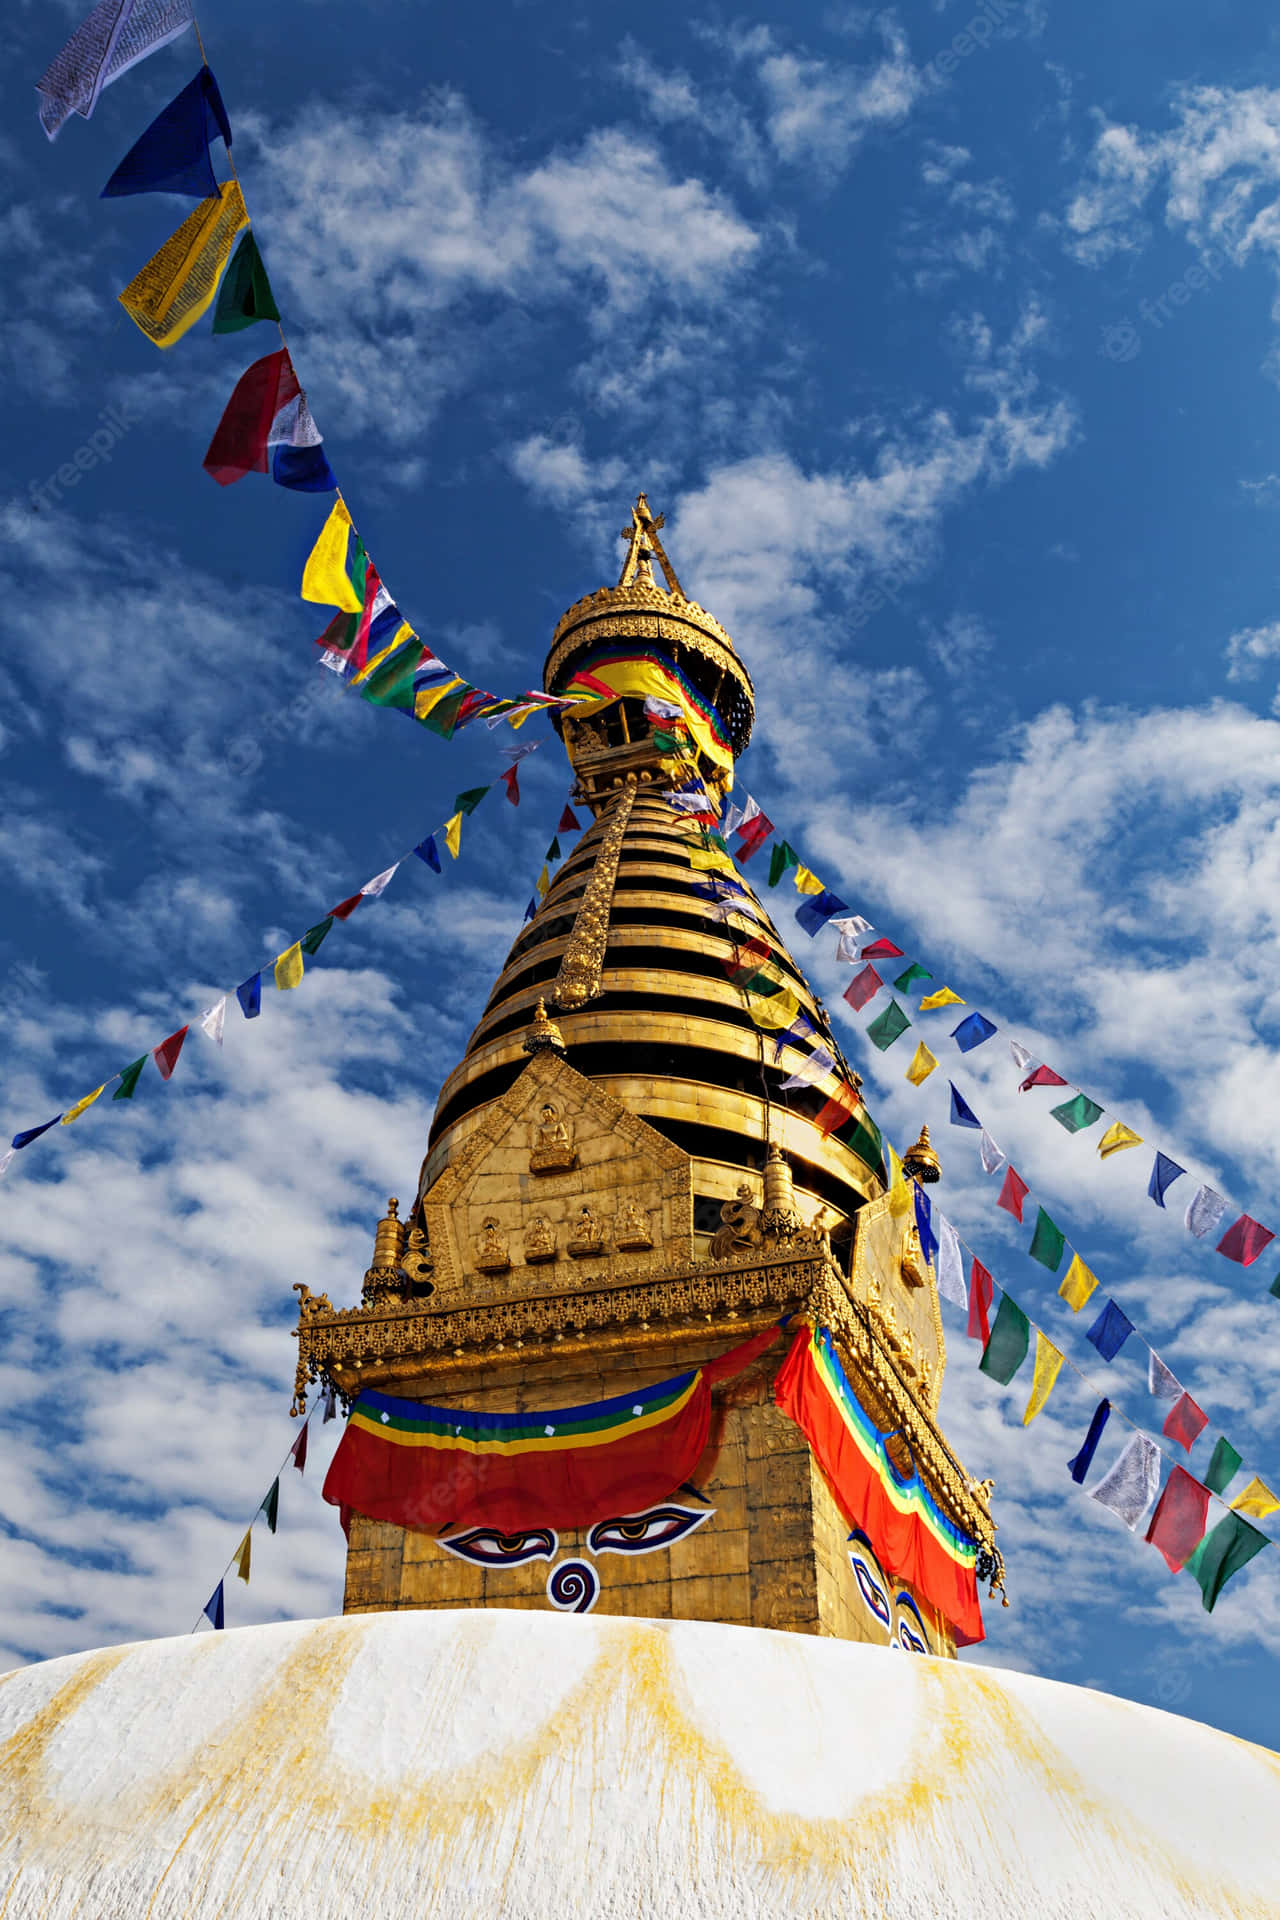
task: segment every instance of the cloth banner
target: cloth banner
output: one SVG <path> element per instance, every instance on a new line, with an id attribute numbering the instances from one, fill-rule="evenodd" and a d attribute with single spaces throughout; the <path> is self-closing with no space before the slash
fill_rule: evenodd
<path id="1" fill-rule="evenodd" d="M 1145 1537 L 1163 1556 L 1171 1572 L 1179 1572 L 1204 1537 L 1210 1495 L 1208 1489 L 1179 1466 L 1175 1464 L 1162 1492 Z"/>
<path id="2" fill-rule="evenodd" d="M 1111 1411 L 1109 1400 L 1102 1399 L 1094 1410 L 1086 1437 L 1077 1453 L 1068 1463 L 1071 1476 L 1077 1484 L 1082 1484 L 1085 1479 Z"/>
<path id="3" fill-rule="evenodd" d="M 1205 1483 L 1213 1494 L 1223 1495 L 1242 1463 L 1242 1457 L 1225 1436 L 1220 1436 L 1216 1443 L 1205 1478 Z"/>
<path id="4" fill-rule="evenodd" d="M 1118 1152 L 1143 1144 L 1143 1138 L 1122 1122 L 1116 1120 L 1106 1131 L 1098 1143 L 1097 1150 L 1100 1158 L 1105 1160 Z"/>
<path id="5" fill-rule="evenodd" d="M 796 920 L 811 937 L 815 937 L 835 914 L 846 911 L 846 904 L 829 890 L 824 889 L 818 896 L 803 900 L 796 910 Z"/>
<path id="6" fill-rule="evenodd" d="M 1255 1475 L 1231 1503 L 1232 1510 L 1248 1514 L 1256 1518 L 1265 1518 L 1280 1508 L 1280 1499 Z"/>
<path id="7" fill-rule="evenodd" d="M 1164 1208 L 1164 1196 L 1170 1186 L 1179 1178 L 1183 1176 L 1186 1170 L 1160 1151 L 1156 1151 L 1148 1186 L 1148 1195 L 1158 1207 Z"/>
<path id="8" fill-rule="evenodd" d="M 115 82 L 140 61 L 180 36 L 192 22 L 192 0 L 101 0 L 50 64 L 37 85 L 40 121 L 48 139 L 53 140 L 72 112 L 87 120 L 92 116 L 102 88 Z"/>
<path id="9" fill-rule="evenodd" d="M 885 983 L 873 965 L 866 963 L 852 978 L 842 996 L 846 1003 L 855 1011 L 860 1011 L 876 994 Z"/>
<path id="10" fill-rule="evenodd" d="M 1005 1163 L 1006 1157 L 987 1130 L 983 1128 L 980 1137 L 980 1156 L 984 1173 L 991 1176 Z"/>
<path id="11" fill-rule="evenodd" d="M 1083 1093 L 1077 1093 L 1075 1098 L 1052 1109 L 1051 1116 L 1070 1133 L 1076 1133 L 1091 1127 L 1102 1115 L 1104 1109 Z"/>
<path id="12" fill-rule="evenodd" d="M 1037 1328 L 1034 1369 L 1031 1393 L 1023 1418 L 1023 1426 L 1029 1425 L 1043 1409 L 1064 1362 L 1064 1355 L 1048 1339 L 1041 1330 Z"/>
<path id="13" fill-rule="evenodd" d="M 993 1301 L 994 1285 L 992 1276 L 975 1255 L 971 1261 L 968 1297 L 968 1310 L 967 1337 L 981 1340 L 984 1348 L 990 1337 L 990 1309 Z"/>
<path id="14" fill-rule="evenodd" d="M 1226 1214 L 1227 1201 L 1207 1185 L 1201 1185 L 1193 1197 L 1187 1209 L 1185 1223 L 1188 1230 L 1195 1235 L 1202 1238 L 1215 1231 Z"/>
<path id="15" fill-rule="evenodd" d="M 951 1107 L 950 1114 L 950 1124 L 981 1131 L 983 1125 L 976 1114 L 954 1084 L 949 1082 Z"/>
<path id="16" fill-rule="evenodd" d="M 1134 1329 L 1133 1324 L 1114 1300 L 1110 1298 L 1088 1331 L 1086 1337 L 1106 1362 L 1112 1361 Z"/>
<path id="17" fill-rule="evenodd" d="M 1028 1256 L 1043 1264 L 1051 1272 L 1056 1274 L 1061 1264 L 1066 1245 L 1065 1236 L 1043 1208 L 1039 1207 Z"/>
<path id="18" fill-rule="evenodd" d="M 968 1052 L 983 1044 L 993 1036 L 997 1030 L 996 1026 L 981 1013 L 975 1011 L 962 1020 L 951 1035 L 962 1052 Z"/>
<path id="19" fill-rule="evenodd" d="M 936 1279 L 939 1295 L 963 1310 L 967 1308 L 968 1296 L 964 1277 L 960 1245 L 956 1231 L 949 1220 L 939 1214 L 938 1237 L 938 1253 L 936 1263 Z"/>
<path id="20" fill-rule="evenodd" d="M 966 1004 L 963 998 L 949 988 L 944 986 L 933 993 L 922 997 L 918 1009 L 923 1012 L 931 1011 L 953 1005 L 961 1006 Z"/>
<path id="21" fill-rule="evenodd" d="M 101 197 L 116 197 L 155 191 L 184 194 L 201 200 L 217 195 L 219 188 L 210 157 L 210 143 L 219 136 L 230 149 L 231 128 L 215 77 L 205 64 L 193 79 L 148 126 L 111 175 L 101 192 Z"/>
<path id="22" fill-rule="evenodd" d="M 1208 1417 L 1185 1389 L 1174 1404 L 1164 1422 L 1162 1430 L 1166 1436 L 1180 1444 L 1189 1452 L 1208 1423 Z"/>
<path id="23" fill-rule="evenodd" d="M 1030 1190 L 1011 1164 L 1007 1170 L 997 1204 L 1021 1223 L 1023 1219 L 1023 1203 Z"/>
<path id="24" fill-rule="evenodd" d="M 1075 1252 L 1057 1292 L 1077 1314 L 1087 1303 L 1099 1284 L 1096 1277 Z"/>
<path id="25" fill-rule="evenodd" d="M 1245 1266 L 1250 1266 L 1273 1241 L 1276 1236 L 1263 1225 L 1246 1214 L 1242 1214 L 1233 1224 L 1219 1242 L 1217 1251 Z"/>
<path id="26" fill-rule="evenodd" d="M 1009 1384 L 1025 1360 L 1030 1345 L 1030 1325 L 1027 1315 L 1008 1294 L 1002 1294 L 998 1310 L 980 1361 L 980 1370 L 1003 1385 Z"/>
<path id="27" fill-rule="evenodd" d="M 937 1059 L 924 1042 L 919 1041 L 905 1075 L 910 1083 L 918 1086 L 934 1071 L 938 1063 Z"/>
<path id="28" fill-rule="evenodd" d="M 233 179 L 222 186 L 216 196 L 203 200 L 118 296 L 119 304 L 152 343 L 163 349 L 173 346 L 209 308 L 238 235 L 249 223 L 239 186 Z"/>
<path id="29" fill-rule="evenodd" d="M 1251 1526 L 1234 1512 L 1228 1512 L 1195 1550 L 1186 1563 L 1186 1569 L 1201 1587 L 1204 1610 L 1211 1612 L 1226 1582 L 1255 1556 L 1271 1543 L 1266 1535 Z"/>
<path id="30" fill-rule="evenodd" d="M 904 1480 L 889 1456 L 885 1438 L 861 1406 L 841 1366 L 828 1331 L 803 1327 L 797 1332 L 775 1383 L 775 1404 L 802 1430 L 848 1524 L 865 1532 L 888 1575 L 904 1580 L 947 1621 L 958 1645 L 971 1645 L 985 1638 L 976 1583 L 977 1544 L 942 1513 L 915 1471 Z"/>
<path id="31" fill-rule="evenodd" d="M 912 1024 L 908 1016 L 895 999 L 891 999 L 890 1004 L 866 1029 L 866 1037 L 881 1051 L 887 1050 Z"/>
<path id="32" fill-rule="evenodd" d="M 1152 1503 L 1159 1485 L 1161 1456 L 1159 1447 L 1148 1436 L 1138 1433 L 1130 1437 L 1118 1459 L 1088 1495 L 1117 1515 L 1131 1531 L 1135 1531 Z"/>
<path id="33" fill-rule="evenodd" d="M 280 317 L 255 237 L 251 228 L 244 233 L 220 288 L 212 317 L 211 332 L 216 336 L 240 331 L 259 321 L 280 321 Z"/>
<path id="34" fill-rule="evenodd" d="M 366 1390 L 358 1396 L 324 1482 L 323 1498 L 338 1507 L 415 1531 L 436 1532 L 445 1527 L 489 1526 L 508 1533 L 539 1526 L 561 1529 L 584 1527 L 604 1518 L 634 1514 L 665 1500 L 691 1475 L 707 1443 L 712 1386 L 742 1373 L 776 1340 L 781 1328 L 774 1326 L 695 1371 L 608 1400 L 560 1409 L 505 1413 L 430 1406 Z"/>
<path id="35" fill-rule="evenodd" d="M 578 663 L 566 685 L 549 688 L 548 692 L 573 694 L 577 690 L 612 697 L 658 698 L 678 706 L 698 748 L 719 769 L 730 772 L 734 763 L 733 749 L 714 706 L 666 655 L 631 645 L 593 649 L 585 659 Z"/>
<path id="36" fill-rule="evenodd" d="M 232 484 L 251 472 L 267 473 L 269 462 L 269 437 L 273 423 L 282 409 L 300 396 L 301 390 L 287 349 L 282 347 L 252 364 L 239 379 L 229 399 L 202 462 L 205 471 L 222 487 Z"/>

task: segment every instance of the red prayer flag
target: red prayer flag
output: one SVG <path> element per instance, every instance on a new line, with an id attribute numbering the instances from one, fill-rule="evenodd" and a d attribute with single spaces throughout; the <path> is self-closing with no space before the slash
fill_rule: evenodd
<path id="1" fill-rule="evenodd" d="M 309 1425 L 309 1418 L 300 1431 L 290 1451 L 296 1469 L 300 1472 L 304 1472 L 306 1463 Z"/>
<path id="2" fill-rule="evenodd" d="M 501 774 L 501 778 L 507 790 L 507 796 L 513 805 L 518 806 L 520 797 L 518 787 L 518 766 L 514 765 Z"/>
<path id="3" fill-rule="evenodd" d="M 861 1010 L 875 995 L 884 984 L 881 977 L 872 965 L 866 964 L 851 980 L 842 997 L 856 1011 Z"/>
<path id="4" fill-rule="evenodd" d="M 1247 1267 L 1257 1259 L 1275 1237 L 1272 1232 L 1246 1214 L 1242 1214 L 1227 1231 L 1218 1245 L 1219 1252 Z"/>
<path id="5" fill-rule="evenodd" d="M 153 1049 L 152 1056 L 163 1080 L 168 1081 L 175 1067 L 189 1027 L 185 1025 Z"/>
<path id="6" fill-rule="evenodd" d="M 967 1334 L 969 1338 L 980 1340 L 985 1348 L 990 1336 L 990 1310 L 993 1299 L 993 1280 L 991 1274 L 974 1255 L 972 1260 L 969 1285 Z"/>
<path id="7" fill-rule="evenodd" d="M 1174 1465 L 1144 1537 L 1163 1555 L 1172 1573 L 1180 1571 L 1205 1534 L 1209 1495 L 1208 1489 L 1179 1466 Z"/>
<path id="8" fill-rule="evenodd" d="M 828 1098 L 815 1118 L 824 1139 L 846 1122 L 856 1116 L 861 1101 L 852 1089 L 842 1087 L 836 1095 Z"/>
<path id="9" fill-rule="evenodd" d="M 759 848 L 774 830 L 773 823 L 761 812 L 737 830 L 738 845 L 736 855 L 739 861 L 745 863 Z"/>
<path id="10" fill-rule="evenodd" d="M 863 960 L 904 957 L 904 950 L 886 938 L 882 938 L 861 949 L 861 956 Z"/>
<path id="11" fill-rule="evenodd" d="M 557 832 L 575 832 L 580 831 L 580 824 L 570 807 L 566 804 L 557 827 Z"/>
<path id="12" fill-rule="evenodd" d="M 347 920 L 366 896 L 359 892 L 345 899 L 336 906 L 330 910 L 330 917 L 343 921 Z"/>
<path id="13" fill-rule="evenodd" d="M 1020 1083 L 1019 1092 L 1025 1092 L 1037 1086 L 1066 1086 L 1071 1084 L 1046 1065 L 1040 1064 Z"/>
<path id="14" fill-rule="evenodd" d="M 1023 1221 L 1023 1203 L 1030 1189 L 1010 1164 L 997 1202 L 998 1206 L 1011 1214 L 1019 1223 Z"/>
<path id="15" fill-rule="evenodd" d="M 1172 1407 L 1163 1425 L 1165 1435 L 1181 1444 L 1189 1453 L 1195 1441 L 1208 1423 L 1208 1417 L 1187 1392 L 1183 1391 Z"/>
<path id="16" fill-rule="evenodd" d="M 268 436 L 277 413 L 301 392 L 287 349 L 282 348 L 251 365 L 240 378 L 225 409 L 202 463 L 205 469 L 222 487 L 232 484 L 250 472 L 266 473 L 269 469 Z"/>

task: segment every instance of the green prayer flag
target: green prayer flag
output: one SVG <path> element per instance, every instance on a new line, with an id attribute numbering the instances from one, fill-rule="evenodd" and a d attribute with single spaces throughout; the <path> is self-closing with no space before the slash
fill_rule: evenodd
<path id="1" fill-rule="evenodd" d="M 149 1056 L 145 1054 L 122 1070 L 119 1077 L 120 1083 L 112 1096 L 114 1100 L 129 1099 L 133 1097 L 139 1078 Z"/>
<path id="2" fill-rule="evenodd" d="M 895 1000 L 891 1000 L 888 1006 L 866 1030 L 867 1038 L 881 1051 L 887 1050 L 912 1024 L 908 1016 Z"/>
<path id="3" fill-rule="evenodd" d="M 277 1531 L 280 1485 L 277 1477 L 264 1499 L 259 1509 L 265 1516 L 270 1531 L 273 1535 Z"/>
<path id="4" fill-rule="evenodd" d="M 245 232 L 219 290 L 212 320 L 212 334 L 219 335 L 242 330 L 260 320 L 279 322 L 280 318 L 253 232 L 251 228 Z"/>
<path id="5" fill-rule="evenodd" d="M 1273 1281 L 1269 1290 L 1270 1294 L 1275 1297 L 1280 1298 L 1280 1273 L 1279 1272 Z"/>
<path id="6" fill-rule="evenodd" d="M 905 992 L 909 990 L 913 983 L 917 981 L 925 981 L 933 978 L 931 972 L 918 963 L 913 963 L 893 981 L 893 985 L 896 990 Z"/>
<path id="7" fill-rule="evenodd" d="M 1008 1385 L 1026 1359 L 1030 1338 L 1030 1324 L 1027 1316 L 1008 1294 L 1002 1293 L 998 1310 L 981 1357 L 980 1369 L 1002 1385 Z"/>
<path id="8" fill-rule="evenodd" d="M 421 644 L 415 635 L 397 648 L 357 686 L 361 697 L 370 703 L 411 712 L 414 704 L 414 675 L 422 654 Z"/>
<path id="9" fill-rule="evenodd" d="M 1064 1234 L 1052 1221 L 1041 1206 L 1037 1211 L 1037 1217 L 1029 1254 L 1056 1275 L 1062 1260 L 1066 1243 Z"/>
<path id="10" fill-rule="evenodd" d="M 489 790 L 488 785 L 460 793 L 455 798 L 453 812 L 470 815 Z"/>
<path id="11" fill-rule="evenodd" d="M 557 861 L 562 857 L 562 851 L 557 833 L 546 851 L 545 858 L 546 862 Z"/>
<path id="12" fill-rule="evenodd" d="M 655 728 L 651 735 L 653 745 L 659 754 L 668 755 L 678 753 L 683 743 L 677 736 L 670 732 Z"/>
<path id="13" fill-rule="evenodd" d="M 798 857 L 785 840 L 773 846 L 771 853 L 768 883 L 770 887 L 775 887 L 788 869 L 799 864 Z"/>
<path id="14" fill-rule="evenodd" d="M 1102 1116 L 1104 1109 L 1083 1093 L 1078 1093 L 1075 1098 L 1050 1110 L 1053 1116 L 1067 1131 L 1074 1134 L 1091 1126 Z"/>
<path id="15" fill-rule="evenodd" d="M 319 923 L 311 927 L 301 938 L 299 943 L 303 952 L 310 956 L 314 956 L 333 925 L 333 916 L 329 915 Z"/>
<path id="16" fill-rule="evenodd" d="M 1204 1610 L 1211 1612 L 1225 1584 L 1259 1552 L 1271 1543 L 1267 1535 L 1251 1525 L 1237 1513 L 1228 1511 L 1213 1529 L 1199 1544 L 1185 1563 L 1185 1568 L 1200 1586 Z"/>
<path id="17" fill-rule="evenodd" d="M 1242 1463 L 1242 1457 L 1224 1436 L 1219 1436 L 1204 1481 L 1211 1493 L 1222 1495 Z"/>
<path id="18" fill-rule="evenodd" d="M 713 850 L 727 855 L 729 851 L 725 840 L 719 833 L 705 828 L 702 832 L 702 845 L 708 850 Z"/>

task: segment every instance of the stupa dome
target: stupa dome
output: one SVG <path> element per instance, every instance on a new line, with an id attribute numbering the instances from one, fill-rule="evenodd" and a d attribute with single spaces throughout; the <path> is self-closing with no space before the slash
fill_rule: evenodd
<path id="1" fill-rule="evenodd" d="M 0 1876 L 6 1920 L 142 1920 L 347 1920 L 353 1912 L 388 1920 L 561 1920 L 578 1913 L 679 1920 L 961 1920 L 1006 1910 L 1029 1920 L 1195 1920 L 1276 1912 L 1280 1758 L 1202 1726 L 1082 1688 L 839 1640 L 713 1624 L 472 1609 L 369 1614 L 172 1639 L 73 1656 L 10 1673 L 0 1687 Z"/>

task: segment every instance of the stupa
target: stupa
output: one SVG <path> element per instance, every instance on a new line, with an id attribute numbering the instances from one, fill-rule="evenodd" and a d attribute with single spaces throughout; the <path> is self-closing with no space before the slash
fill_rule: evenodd
<path id="1" fill-rule="evenodd" d="M 942 1173 L 926 1129 L 895 1177 L 822 1003 L 718 832 L 756 701 L 750 676 L 720 623 L 683 593 L 643 493 L 631 514 L 619 582 L 579 600 L 557 624 L 543 679 L 548 694 L 592 696 L 558 717 L 586 829 L 513 945 L 461 1060 L 443 1085 L 412 1202 L 389 1202 L 357 1303 L 338 1306 L 300 1284 L 295 1412 L 320 1382 L 350 1415 L 326 1486 L 348 1529 L 344 1616 L 87 1653 L 7 1675 L 0 1685 L 0 1894 L 7 1919 L 125 1916 L 321 1920 L 343 1914 L 541 1920 L 599 1913 L 648 1920 L 971 1920 L 999 1903 L 1033 1919 L 1184 1920 L 1280 1910 L 1280 1758 L 1208 1729 L 1102 1695 L 956 1660 L 983 1633 L 977 1587 L 1003 1588 L 990 1482 L 970 1477 L 938 1424 L 945 1355 L 925 1191 Z"/>

